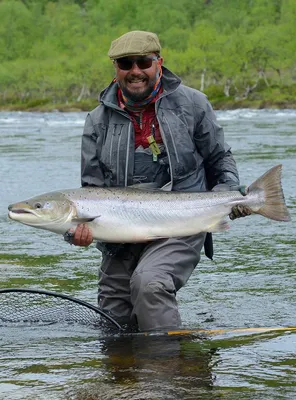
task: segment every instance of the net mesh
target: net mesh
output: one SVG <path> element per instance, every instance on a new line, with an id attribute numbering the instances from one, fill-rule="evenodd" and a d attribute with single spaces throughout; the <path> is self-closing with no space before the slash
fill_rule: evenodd
<path id="1" fill-rule="evenodd" d="M 8 291 L 6 292 L 0 291 L 0 325 L 6 325 L 12 323 L 23 323 L 27 324 L 38 323 L 42 324 L 59 323 L 75 323 L 91 325 L 101 324 L 105 318 L 95 310 L 95 307 L 83 302 L 76 302 L 74 299 L 61 297 L 57 294 L 32 292 L 26 291 Z"/>

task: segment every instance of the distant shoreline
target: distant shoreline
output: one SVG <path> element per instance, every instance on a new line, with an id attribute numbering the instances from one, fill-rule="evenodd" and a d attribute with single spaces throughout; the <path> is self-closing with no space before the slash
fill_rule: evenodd
<path id="1" fill-rule="evenodd" d="M 89 101 L 80 103 L 74 102 L 56 104 L 50 103 L 32 106 L 30 102 L 26 104 L 22 103 L 0 105 L 0 112 L 7 112 L 11 111 L 20 112 L 20 111 L 27 112 L 87 112 L 97 107 L 99 103 L 95 101 Z M 248 99 L 235 101 L 226 99 L 227 100 L 213 100 L 209 99 L 212 105 L 215 110 L 225 110 L 248 109 L 296 109 L 296 101 L 287 101 L 279 102 L 250 100 Z"/>

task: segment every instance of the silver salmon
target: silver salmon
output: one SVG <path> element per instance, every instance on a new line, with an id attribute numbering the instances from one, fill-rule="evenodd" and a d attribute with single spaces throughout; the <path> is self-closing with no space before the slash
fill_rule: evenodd
<path id="1" fill-rule="evenodd" d="M 290 217 L 285 201 L 281 183 L 281 165 L 277 165 L 268 171 L 248 187 L 248 192 L 245 197 L 238 191 L 212 192 L 174 192 L 146 190 L 130 187 L 121 188 L 117 187 L 111 188 L 89 187 L 61 190 L 47 193 L 10 205 L 8 211 L 9 218 L 27 225 L 61 234 L 81 223 L 86 223 L 92 231 L 93 238 L 101 241 L 118 243 L 143 242 L 163 238 L 193 235 L 202 232 L 215 232 L 229 229 L 226 219 L 234 206 L 241 205 L 249 206 L 253 214 L 258 214 L 276 221 L 289 221 Z"/>

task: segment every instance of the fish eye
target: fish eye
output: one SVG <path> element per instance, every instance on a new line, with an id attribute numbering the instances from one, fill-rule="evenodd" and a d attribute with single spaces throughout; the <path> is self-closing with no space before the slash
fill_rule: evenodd
<path id="1" fill-rule="evenodd" d="M 34 204 L 34 208 L 39 209 L 40 209 L 42 208 L 42 204 L 38 202 Z"/>

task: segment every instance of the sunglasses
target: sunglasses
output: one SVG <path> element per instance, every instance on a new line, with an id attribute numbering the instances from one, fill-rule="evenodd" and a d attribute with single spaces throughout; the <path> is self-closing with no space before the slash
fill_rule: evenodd
<path id="1" fill-rule="evenodd" d="M 147 69 L 151 67 L 152 66 L 152 62 L 157 60 L 159 58 L 156 56 L 140 56 L 142 57 L 137 57 L 131 58 L 125 57 L 117 59 L 114 61 L 121 70 L 127 70 L 125 71 L 132 69 L 133 65 L 135 64 L 137 65 L 139 69 Z"/>

